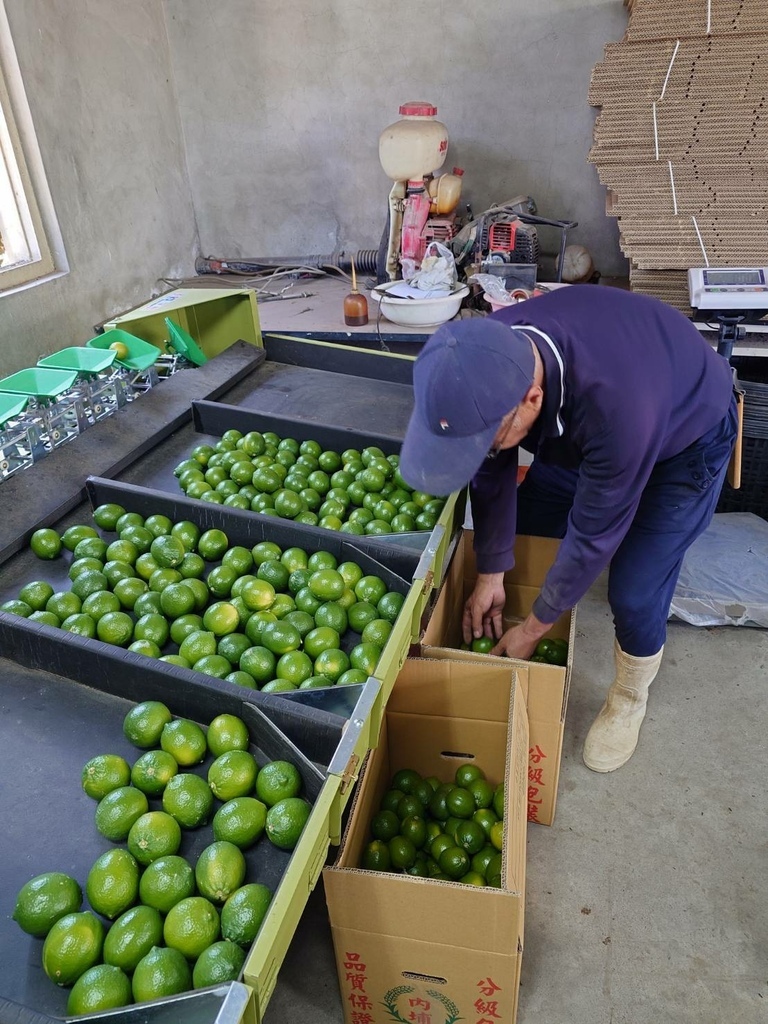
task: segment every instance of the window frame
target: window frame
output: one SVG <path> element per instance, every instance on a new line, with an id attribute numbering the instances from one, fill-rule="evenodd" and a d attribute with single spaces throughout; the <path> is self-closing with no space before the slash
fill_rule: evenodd
<path id="1" fill-rule="evenodd" d="M 0 217 L 0 228 L 7 250 L 17 256 L 16 261 L 0 267 L 0 296 L 42 283 L 68 271 L 64 248 L 44 170 L 11 34 L 4 2 L 0 0 L 0 201 L 4 205 Z"/>

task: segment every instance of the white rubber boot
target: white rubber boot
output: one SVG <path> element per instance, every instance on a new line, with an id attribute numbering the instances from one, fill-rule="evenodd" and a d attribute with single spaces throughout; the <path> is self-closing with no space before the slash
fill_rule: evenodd
<path id="1" fill-rule="evenodd" d="M 583 761 L 588 768 L 596 772 L 605 773 L 615 771 L 629 760 L 637 745 L 641 725 L 645 716 L 649 687 L 657 675 L 662 659 L 663 649 L 649 657 L 634 657 L 624 653 L 616 640 L 614 644 L 616 676 L 609 690 L 604 704 L 587 735 L 583 751 Z"/>

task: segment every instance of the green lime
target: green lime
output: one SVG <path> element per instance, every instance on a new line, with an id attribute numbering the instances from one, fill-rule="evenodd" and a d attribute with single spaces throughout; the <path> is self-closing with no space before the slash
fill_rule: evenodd
<path id="1" fill-rule="evenodd" d="M 392 867 L 399 869 L 408 869 L 414 865 L 416 858 L 416 849 L 411 840 L 403 836 L 397 835 L 389 841 L 388 846 Z"/>
<path id="2" fill-rule="evenodd" d="M 413 769 L 408 768 L 404 768 L 395 772 L 392 778 L 391 785 L 391 789 L 397 790 L 406 795 L 413 794 L 422 781 L 422 775 Z"/>
<path id="3" fill-rule="evenodd" d="M 129 542 L 134 545 L 139 555 L 150 554 L 152 542 L 155 538 L 151 532 L 142 527 L 130 527 L 120 532 L 120 539 Z"/>
<path id="4" fill-rule="evenodd" d="M 195 876 L 198 890 L 201 895 L 215 903 L 224 903 L 243 883 L 246 872 L 246 862 L 240 849 L 232 843 L 225 841 L 216 841 L 204 849 L 198 859 L 195 868 Z"/>
<path id="5" fill-rule="evenodd" d="M 296 609 L 286 615 L 282 621 L 293 625 L 299 632 L 304 641 L 307 635 L 315 628 L 315 619 L 308 613 Z"/>
<path id="6" fill-rule="evenodd" d="M 328 677 L 334 683 L 351 667 L 349 658 L 346 653 L 339 649 L 330 648 L 322 651 L 315 660 L 314 667 L 314 673 Z"/>
<path id="7" fill-rule="evenodd" d="M 268 541 L 263 541 L 256 544 L 251 550 L 254 562 L 258 567 L 264 561 L 268 559 L 280 559 L 283 553 L 281 548 L 275 543 Z"/>
<path id="8" fill-rule="evenodd" d="M 38 580 L 36 581 L 31 581 L 21 588 L 18 596 L 19 600 L 27 604 L 32 611 L 37 611 L 44 610 L 48 601 L 54 594 L 54 588 L 46 581 Z"/>
<path id="9" fill-rule="evenodd" d="M 477 809 L 490 808 L 492 804 L 494 789 L 485 778 L 478 778 L 464 786 L 472 795 Z"/>
<path id="10" fill-rule="evenodd" d="M 159 597 L 160 609 L 164 615 L 171 619 L 175 619 L 193 612 L 196 607 L 195 592 L 185 581 L 170 584 L 161 591 Z"/>
<path id="11" fill-rule="evenodd" d="M 82 787 L 86 794 L 96 800 L 100 800 L 114 789 L 127 786 L 130 782 L 131 770 L 125 759 L 118 755 L 108 754 L 91 758 L 83 767 L 81 779 Z"/>
<path id="12" fill-rule="evenodd" d="M 125 972 L 116 966 L 105 964 L 98 964 L 85 971 L 74 984 L 67 1001 L 67 1014 L 73 1016 L 96 1013 L 129 1005 L 132 1001 L 131 981 Z"/>
<path id="13" fill-rule="evenodd" d="M 233 546 L 226 551 L 222 558 L 222 564 L 234 569 L 237 575 L 241 576 L 250 571 L 255 563 L 250 549 L 242 546 Z"/>
<path id="14" fill-rule="evenodd" d="M 255 843 L 261 836 L 265 830 L 267 809 L 265 803 L 252 797 L 243 796 L 234 798 L 224 803 L 215 814 L 212 825 L 214 840 L 231 842 L 241 849 L 246 849 Z"/>
<path id="15" fill-rule="evenodd" d="M 292 651 L 281 656 L 277 663 L 276 670 L 276 678 L 285 680 L 297 686 L 313 674 L 313 663 L 310 657 L 302 651 Z"/>
<path id="16" fill-rule="evenodd" d="M 273 894 L 265 885 L 258 883 L 250 883 L 239 888 L 227 899 L 221 912 L 221 932 L 224 939 L 246 948 L 252 944 L 267 913 Z"/>
<path id="17" fill-rule="evenodd" d="M 265 625 L 261 632 L 261 644 L 273 653 L 280 655 L 299 649 L 301 645 L 301 636 L 298 630 L 289 623 L 279 621 Z"/>
<path id="18" fill-rule="evenodd" d="M 75 879 L 61 872 L 48 872 L 34 877 L 24 884 L 17 895 L 12 917 L 25 932 L 38 938 L 44 938 L 56 922 L 65 916 L 76 913 L 81 907 L 83 894 L 80 886 Z"/>
<path id="19" fill-rule="evenodd" d="M 137 705 L 128 712 L 123 722 L 123 731 L 125 736 L 133 745 L 142 749 L 152 748 L 158 745 L 164 726 L 172 720 L 172 715 L 166 705 L 158 701 L 146 701 Z"/>
<path id="20" fill-rule="evenodd" d="M 243 586 L 239 595 L 250 611 L 266 611 L 271 608 L 275 601 L 276 593 L 271 583 L 262 579 L 254 578 Z"/>
<path id="21" fill-rule="evenodd" d="M 427 830 L 425 821 L 421 816 L 411 815 L 403 819 L 400 825 L 400 834 L 411 841 L 416 849 L 419 850 L 425 846 L 427 839 Z"/>
<path id="22" fill-rule="evenodd" d="M 131 617 L 126 612 L 116 611 L 108 613 L 101 617 L 96 625 L 96 634 L 99 640 L 115 646 L 127 646 L 133 637 L 134 623 Z M 135 582 L 130 579 L 120 582 Z"/>
<path id="23" fill-rule="evenodd" d="M 466 851 L 458 846 L 453 845 L 442 851 L 437 860 L 442 872 L 451 879 L 457 880 L 467 873 L 470 867 L 470 858 Z"/>
<path id="24" fill-rule="evenodd" d="M 255 790 L 258 798 L 270 808 L 280 801 L 295 797 L 300 793 L 302 784 L 301 776 L 297 768 L 289 762 L 282 760 L 276 760 L 268 763 L 262 767 L 258 773 Z"/>
<path id="25" fill-rule="evenodd" d="M 449 792 L 451 792 L 452 787 L 441 785 L 434 793 L 429 805 L 429 811 L 432 817 L 440 821 L 445 821 L 451 816 L 447 806 L 447 797 Z"/>
<path id="26" fill-rule="evenodd" d="M 107 933 L 104 941 L 103 952 L 104 963 L 116 966 L 129 973 L 134 971 L 139 962 L 153 947 L 158 945 L 162 939 L 163 923 L 159 912 L 151 907 L 140 905 L 127 910 L 116 920 Z"/>
<path id="27" fill-rule="evenodd" d="M 339 633 L 334 629 L 328 626 L 320 626 L 306 635 L 304 639 L 304 650 L 310 658 L 317 659 L 323 651 L 339 649 L 340 638 Z"/>
<path id="28" fill-rule="evenodd" d="M 332 681 L 329 678 L 322 675 L 313 675 L 299 685 L 299 690 L 324 688 L 334 685 Z"/>
<path id="29" fill-rule="evenodd" d="M 500 820 L 492 825 L 489 836 L 491 844 L 497 851 L 501 852 L 503 847 L 504 833 L 504 822 Z"/>
<path id="30" fill-rule="evenodd" d="M 134 512 L 127 512 L 119 517 L 115 525 L 116 531 L 119 533 L 128 527 L 143 526 L 144 521 L 144 517 L 138 513 Z"/>
<path id="31" fill-rule="evenodd" d="M 134 639 L 151 641 L 162 648 L 168 641 L 170 633 L 168 620 L 163 615 L 156 613 L 149 613 L 140 617 L 134 625 Z"/>
<path id="32" fill-rule="evenodd" d="M 45 610 L 53 613 L 62 621 L 69 617 L 70 615 L 79 613 L 82 607 L 82 603 L 79 597 L 70 591 L 61 591 L 53 594 L 46 603 Z"/>
<path id="33" fill-rule="evenodd" d="M 46 610 L 42 611 L 34 611 L 27 617 L 32 621 L 39 622 L 47 626 L 58 628 L 61 624 L 60 619 L 52 612 Z"/>
<path id="34" fill-rule="evenodd" d="M 355 585 L 354 590 L 355 594 L 359 601 L 369 603 L 375 606 L 387 592 L 387 588 L 383 581 L 378 576 L 368 575 L 361 578 Z"/>
<path id="35" fill-rule="evenodd" d="M 235 670 L 228 674 L 225 679 L 233 684 L 251 689 L 255 689 L 257 688 L 255 679 L 247 673 L 240 670 Z"/>
<path id="36" fill-rule="evenodd" d="M 367 682 L 368 677 L 367 673 L 360 669 L 354 668 L 346 670 L 336 681 L 336 685 L 342 686 L 345 685 L 353 685 Z"/>
<path id="37" fill-rule="evenodd" d="M 454 780 L 457 786 L 467 788 L 469 784 L 479 779 L 485 779 L 485 775 L 482 769 L 475 764 L 467 763 L 459 766 L 456 770 Z"/>
<path id="38" fill-rule="evenodd" d="M 205 580 L 209 590 L 216 596 L 222 598 L 230 597 L 232 588 L 238 577 L 234 570 L 229 566 L 221 565 L 212 569 Z"/>
<path id="39" fill-rule="evenodd" d="M 181 841 L 181 830 L 178 821 L 165 811 L 149 811 L 138 818 L 131 827 L 127 839 L 128 849 L 140 864 L 145 866 L 162 857 L 177 854 Z"/>
<path id="40" fill-rule="evenodd" d="M 490 808 L 479 808 L 473 815 L 471 820 L 477 823 L 483 830 L 488 842 L 492 826 L 499 820 L 495 812 Z"/>
<path id="41" fill-rule="evenodd" d="M 446 799 L 446 806 L 450 815 L 458 818 L 465 819 L 471 818 L 476 809 L 473 797 L 468 791 L 460 787 L 456 787 L 447 794 Z"/>
<path id="42" fill-rule="evenodd" d="M 112 585 L 113 592 L 124 608 L 134 608 L 138 599 L 147 592 L 147 587 L 145 581 L 131 577 L 127 577 Z"/>
<path id="43" fill-rule="evenodd" d="M 0 606 L 0 610 L 10 614 L 17 615 L 21 617 L 28 617 L 32 614 L 33 610 L 28 604 L 20 600 L 13 599 L 2 603 Z"/>
<path id="44" fill-rule="evenodd" d="M 130 781 L 134 786 L 150 796 L 157 796 L 161 794 L 168 783 L 178 772 L 178 765 L 172 755 L 162 750 L 150 750 L 138 758 L 130 772 Z"/>
<path id="45" fill-rule="evenodd" d="M 361 865 L 365 870 L 382 871 L 389 871 L 391 866 L 391 860 L 388 847 L 387 842 L 380 840 L 374 840 L 368 844 L 363 852 Z"/>
<path id="46" fill-rule="evenodd" d="M 394 811 L 401 821 L 411 816 L 416 816 L 420 817 L 423 813 L 423 805 L 417 796 L 412 794 L 405 794 Z"/>
<path id="47" fill-rule="evenodd" d="M 208 783 L 214 795 L 220 800 L 225 801 L 247 794 L 252 791 L 256 782 L 258 769 L 252 754 L 245 750 L 236 749 L 227 751 L 215 758 L 208 771 Z"/>
<path id="48" fill-rule="evenodd" d="M 297 609 L 305 612 L 313 616 L 323 602 L 314 596 L 307 585 L 298 591 L 295 596 L 295 602 Z"/>
<path id="49" fill-rule="evenodd" d="M 193 985 L 195 989 L 238 980 L 246 958 L 246 951 L 231 941 L 219 941 L 206 948 L 195 963 L 193 971 Z"/>
<path id="50" fill-rule="evenodd" d="M 235 606 L 229 602 L 219 601 L 210 605 L 203 614 L 203 628 L 217 637 L 223 636 L 236 631 L 240 623 L 239 615 Z"/>
<path id="51" fill-rule="evenodd" d="M 348 618 L 347 613 L 344 607 L 336 601 L 326 602 L 319 607 L 315 613 L 315 624 L 319 627 L 329 627 L 336 631 L 339 635 L 343 635 L 348 626 Z"/>
<path id="52" fill-rule="evenodd" d="M 153 641 L 145 639 L 140 639 L 132 642 L 128 647 L 129 651 L 145 656 L 159 659 L 161 655 L 161 648 Z"/>
<path id="53" fill-rule="evenodd" d="M 377 610 L 375 606 L 368 602 L 361 601 L 354 603 L 347 611 L 349 627 L 356 632 L 362 633 L 367 623 L 377 620 Z"/>
<path id="54" fill-rule="evenodd" d="M 74 582 L 82 573 L 89 572 L 101 572 L 104 567 L 104 563 L 98 559 L 88 557 L 86 558 L 80 558 L 73 561 L 68 570 L 68 576 L 70 580 Z"/>
<path id="55" fill-rule="evenodd" d="M 239 663 L 240 670 L 246 673 L 258 683 L 268 682 L 274 677 L 277 660 L 272 652 L 265 647 L 257 645 L 249 648 L 242 654 Z"/>
<path id="56" fill-rule="evenodd" d="M 207 561 L 217 561 L 222 558 L 229 546 L 229 542 L 226 534 L 221 529 L 211 529 L 204 532 L 198 539 L 197 548 L 198 553 Z"/>
<path id="57" fill-rule="evenodd" d="M 391 810 L 381 810 L 372 818 L 370 828 L 374 839 L 381 840 L 387 842 L 400 833 L 400 820 L 396 813 Z"/>
<path id="58" fill-rule="evenodd" d="M 61 629 L 75 634 L 89 638 L 94 638 L 96 635 L 96 622 L 88 615 L 81 613 L 69 616 L 61 623 Z"/>
<path id="59" fill-rule="evenodd" d="M 121 516 L 125 515 L 126 510 L 121 505 L 114 503 L 103 503 L 95 508 L 92 514 L 92 517 L 97 526 L 106 531 L 111 532 L 115 530 L 117 523 Z"/>
<path id="60" fill-rule="evenodd" d="M 472 820 L 464 820 L 457 826 L 455 836 L 457 845 L 465 850 L 468 854 L 473 855 L 481 851 L 486 843 L 486 835 L 482 827 L 476 822 Z"/>
<path id="61" fill-rule="evenodd" d="M 121 605 L 118 597 L 110 591 L 105 589 L 91 594 L 83 601 L 82 608 L 82 612 L 92 618 L 97 623 L 103 616 L 111 612 L 115 612 L 120 610 Z"/>
<path id="62" fill-rule="evenodd" d="M 230 750 L 248 750 L 249 736 L 247 727 L 241 719 L 231 714 L 221 714 L 210 723 L 207 734 L 208 747 L 212 754 L 216 757 Z"/>
<path id="63" fill-rule="evenodd" d="M 73 552 L 79 542 L 87 537 L 98 538 L 98 532 L 92 527 L 87 525 L 80 524 L 72 526 L 65 530 L 61 537 L 61 541 L 64 547 Z"/>
<path id="64" fill-rule="evenodd" d="M 94 558 L 103 562 L 104 561 L 108 545 L 99 537 L 88 537 L 80 541 L 76 546 L 73 553 L 74 558 L 77 559 L 88 557 Z"/>
<path id="65" fill-rule="evenodd" d="M 502 881 L 501 877 L 502 867 L 502 857 L 501 853 L 497 853 L 488 863 L 485 874 L 486 880 L 488 885 L 495 888 L 502 888 Z"/>
<path id="66" fill-rule="evenodd" d="M 167 723 L 162 730 L 160 738 L 160 744 L 162 748 L 173 756 L 179 765 L 186 766 L 200 763 L 204 758 L 207 751 L 207 744 L 204 732 L 197 724 L 187 719 L 179 718 Z"/>
<path id="67" fill-rule="evenodd" d="M 202 658 L 216 653 L 217 642 L 214 634 L 210 631 L 202 629 L 188 632 L 179 645 L 179 654 L 193 664 Z"/>
<path id="68" fill-rule="evenodd" d="M 378 646 L 380 649 L 384 647 L 392 630 L 392 625 L 387 619 L 377 618 L 367 623 L 362 632 L 362 639 L 363 643 L 369 643 Z"/>
<path id="69" fill-rule="evenodd" d="M 374 674 L 381 655 L 381 647 L 377 644 L 368 642 L 359 644 L 352 649 L 349 656 L 350 666 L 365 671 L 369 676 Z"/>
<path id="70" fill-rule="evenodd" d="M 195 894 L 194 870 L 185 859 L 176 855 L 158 858 L 147 866 L 141 876 L 139 884 L 139 896 L 141 903 L 157 910 L 165 915 L 180 901 Z"/>
<path id="71" fill-rule="evenodd" d="M 146 795 L 135 787 L 125 786 L 113 790 L 105 795 L 98 803 L 95 814 L 95 822 L 97 830 L 108 839 L 114 842 L 126 840 L 131 827 L 140 816 L 148 811 L 148 803 Z"/>
<path id="72" fill-rule="evenodd" d="M 180 994 L 188 990 L 192 984 L 192 973 L 185 957 L 180 951 L 174 948 L 165 948 L 156 946 L 137 964 L 132 980 L 132 995 L 137 1003 L 156 999 L 162 997 Z M 188 930 L 194 931 L 193 924 Z M 186 934 L 184 941 L 188 941 Z"/>
<path id="73" fill-rule="evenodd" d="M 101 957 L 104 940 L 104 928 L 100 920 L 89 911 L 67 914 L 53 924 L 45 939 L 42 952 L 42 961 L 44 970 L 48 977 L 57 984 L 63 986 L 70 986 L 88 969 L 98 963 Z"/>
<path id="74" fill-rule="evenodd" d="M 178 825 L 186 829 L 196 828 L 208 821 L 213 807 L 213 794 L 206 780 L 192 773 L 178 773 L 171 778 L 164 789 L 162 799 L 163 810 L 174 818 Z"/>
<path id="75" fill-rule="evenodd" d="M 266 823 L 266 833 L 269 840 L 280 849 L 291 850 L 295 847 L 312 810 L 311 805 L 304 799 L 296 797 L 281 800 L 268 809 Z"/>

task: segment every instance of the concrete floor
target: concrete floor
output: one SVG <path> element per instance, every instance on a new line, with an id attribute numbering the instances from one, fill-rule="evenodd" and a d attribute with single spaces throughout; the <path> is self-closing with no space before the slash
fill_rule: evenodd
<path id="1" fill-rule="evenodd" d="M 529 825 L 525 947 L 518 1023 L 525 1024 L 753 1024 L 768 1021 L 768 900 L 764 881 L 768 846 L 768 755 L 764 736 L 768 719 L 768 631 L 743 628 L 702 629 L 671 623 L 663 668 L 652 688 L 649 710 L 635 757 L 615 775 L 591 774 L 581 763 L 581 745 L 610 681 L 612 628 L 603 579 L 598 581 L 578 608 L 578 642 L 566 727 L 556 824 L 552 827 Z M 265 1018 L 267 1024 L 340 1024 L 343 1020 L 322 886 L 312 896 L 290 950 Z"/>

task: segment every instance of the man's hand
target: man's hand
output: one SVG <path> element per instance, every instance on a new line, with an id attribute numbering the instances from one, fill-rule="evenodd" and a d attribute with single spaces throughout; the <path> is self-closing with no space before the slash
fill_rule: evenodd
<path id="1" fill-rule="evenodd" d="M 524 621 L 508 630 L 490 653 L 494 655 L 527 660 L 532 656 L 539 640 L 548 632 L 552 624 L 545 624 L 540 621 L 531 613 Z"/>
<path id="2" fill-rule="evenodd" d="M 485 635 L 497 639 L 502 637 L 503 631 L 502 614 L 506 600 L 506 596 L 503 585 L 504 573 L 479 574 L 474 590 L 466 602 L 463 615 L 463 636 L 466 643 Z"/>

